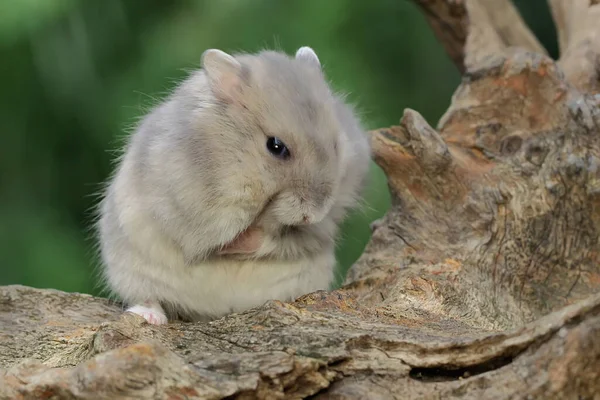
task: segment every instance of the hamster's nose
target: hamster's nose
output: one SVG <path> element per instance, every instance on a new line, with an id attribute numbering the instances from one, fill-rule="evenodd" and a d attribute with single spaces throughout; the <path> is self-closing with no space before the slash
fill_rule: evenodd
<path id="1" fill-rule="evenodd" d="M 308 215 L 304 214 L 302 218 L 303 225 L 304 224 L 308 224 L 310 223 L 310 219 Z"/>

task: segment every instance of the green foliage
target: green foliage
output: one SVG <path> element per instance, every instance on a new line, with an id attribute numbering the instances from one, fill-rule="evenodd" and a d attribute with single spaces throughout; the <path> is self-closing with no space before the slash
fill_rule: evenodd
<path id="1" fill-rule="evenodd" d="M 102 0 L 6 0 L 0 3 L 0 28 L 1 88 L 0 118 L 2 130 L 0 213 L 0 284 L 19 283 L 39 287 L 52 287 L 63 290 L 99 293 L 95 283 L 96 254 L 93 233 L 93 212 L 101 186 L 112 171 L 114 154 L 123 137 L 141 115 L 199 63 L 201 53 L 208 48 L 250 52 L 269 47 L 292 52 L 304 44 L 316 49 L 335 88 L 349 93 L 349 99 L 359 106 L 367 129 L 396 124 L 406 106 L 418 110 L 434 125 L 445 109 L 460 78 L 413 3 L 399 0 L 288 0 Z M 383 173 L 373 164 L 366 208 L 354 214 L 343 227 L 343 239 L 338 249 L 340 282 L 347 269 L 361 253 L 369 237 L 369 222 L 383 215 L 390 202 Z M 520 1 L 524 15 L 555 53 L 556 49 L 551 24 L 544 0 Z"/>

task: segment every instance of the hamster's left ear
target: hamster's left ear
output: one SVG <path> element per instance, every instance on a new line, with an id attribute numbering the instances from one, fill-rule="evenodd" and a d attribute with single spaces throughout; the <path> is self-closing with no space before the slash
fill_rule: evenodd
<path id="1" fill-rule="evenodd" d="M 209 49 L 202 54 L 201 61 L 202 66 L 207 76 L 211 88 L 214 94 L 223 100 L 230 101 L 234 100 L 239 90 L 242 79 L 242 65 L 232 56 L 220 50 L 214 49 Z"/>
<path id="2" fill-rule="evenodd" d="M 296 59 L 307 63 L 316 68 L 320 69 L 321 67 L 320 61 L 313 49 L 307 46 L 303 46 L 297 50 L 295 57 Z"/>

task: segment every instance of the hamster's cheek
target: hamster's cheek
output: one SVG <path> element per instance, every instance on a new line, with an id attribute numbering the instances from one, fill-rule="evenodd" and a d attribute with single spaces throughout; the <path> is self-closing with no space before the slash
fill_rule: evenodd
<path id="1" fill-rule="evenodd" d="M 267 196 L 261 184 L 240 172 L 234 171 L 227 176 L 225 176 L 220 180 L 218 192 L 220 204 L 227 204 L 249 210 L 259 211 L 266 200 Z"/>

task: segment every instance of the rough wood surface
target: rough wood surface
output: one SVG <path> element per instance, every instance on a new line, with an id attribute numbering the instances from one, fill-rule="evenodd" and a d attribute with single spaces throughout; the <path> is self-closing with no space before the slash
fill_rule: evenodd
<path id="1" fill-rule="evenodd" d="M 567 79 L 574 85 L 582 90 L 596 94 L 600 94 L 600 31 L 598 27 L 600 23 L 600 0 L 548 0 L 558 32 L 559 46 L 561 53 L 559 64 L 565 72 Z"/>
<path id="2" fill-rule="evenodd" d="M 460 71 L 464 72 L 470 67 L 475 65 L 489 55 L 497 54 L 507 47 L 518 47 L 546 55 L 546 51 L 527 26 L 510 0 L 414 0 L 423 11 L 431 27 Z"/>
<path id="3" fill-rule="evenodd" d="M 405 317 L 387 305 L 361 305 L 351 290 L 311 294 L 290 305 L 272 301 L 259 309 L 206 324 L 175 323 L 163 328 L 146 324 L 137 316 L 122 313 L 120 308 L 99 298 L 17 286 L 1 288 L 2 319 L 0 365 L 4 370 L 0 376 L 0 398 L 45 399 L 184 398 L 302 398 L 312 395 L 324 398 L 508 398 L 530 395 L 534 398 L 565 398 L 574 391 L 590 398 L 597 389 L 600 357 L 600 296 L 594 296 L 515 329 L 504 331 L 483 329 L 451 317 L 426 314 Z"/>
<path id="4" fill-rule="evenodd" d="M 120 398 L 215 399 L 227 398 L 406 399 L 599 399 L 600 393 L 600 99 L 592 68 L 568 69 L 569 50 L 556 63 L 524 39 L 512 47 L 499 27 L 509 23 L 505 20 L 478 38 L 479 45 L 461 50 L 465 78 L 453 96 L 450 107 L 434 130 L 415 110 L 405 110 L 400 125 L 371 132 L 375 160 L 387 174 L 394 205 L 385 217 L 373 225 L 373 236 L 362 257 L 353 267 L 342 290 L 309 294 L 291 303 L 272 301 L 259 308 L 208 323 L 175 323 L 158 327 L 145 324 L 140 317 L 122 313 L 120 306 L 90 296 L 16 286 L 0 287 L 0 399 L 116 399 Z M 418 1 L 425 10 L 437 10 L 440 27 L 460 20 L 465 44 L 476 28 L 480 11 L 469 6 L 469 0 Z M 579 32 L 566 35 L 565 43 L 574 43 L 577 50 L 596 42 L 600 25 L 589 22 L 578 27 Z M 501 17 L 522 24 L 513 8 L 505 8 Z M 591 15 L 598 5 L 574 1 Z M 586 49 L 586 60 L 593 60 L 597 45 Z M 493 3 L 482 1 L 477 4 L 484 9 Z M 458 6 L 456 13 L 438 13 Z M 506 1 L 493 2 L 508 7 Z"/>

